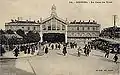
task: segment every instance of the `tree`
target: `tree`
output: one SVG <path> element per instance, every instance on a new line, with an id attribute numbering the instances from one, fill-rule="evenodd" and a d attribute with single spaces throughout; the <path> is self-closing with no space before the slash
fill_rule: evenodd
<path id="1" fill-rule="evenodd" d="M 1 34 L 5 34 L 5 33 L 1 28 L 0 33 Z"/>
<path id="2" fill-rule="evenodd" d="M 3 47 L 2 46 L 1 44 L 0 47 L 0 56 L 3 56 L 3 53 L 5 53 L 5 51 Z"/>
<path id="3" fill-rule="evenodd" d="M 27 41 L 30 43 L 35 42 L 39 42 L 40 38 L 40 37 L 39 33 L 36 32 L 35 34 L 33 31 L 29 31 L 26 35 L 27 37 Z"/>
<path id="4" fill-rule="evenodd" d="M 10 29 L 5 32 L 8 34 L 15 34 L 14 31 L 13 31 Z"/>
<path id="5" fill-rule="evenodd" d="M 0 44 L 6 44 L 7 40 L 6 42 L 7 38 L 5 35 L 0 35 Z"/>
<path id="6" fill-rule="evenodd" d="M 19 28 L 16 32 L 16 33 L 24 38 L 26 36 L 24 31 L 20 29 Z"/>
<path id="7" fill-rule="evenodd" d="M 40 36 L 38 32 L 36 32 L 35 35 L 35 41 L 38 42 L 40 41 Z"/>
<path id="8" fill-rule="evenodd" d="M 10 45 L 17 44 L 17 37 L 13 36 L 12 37 L 8 39 L 9 46 Z"/>

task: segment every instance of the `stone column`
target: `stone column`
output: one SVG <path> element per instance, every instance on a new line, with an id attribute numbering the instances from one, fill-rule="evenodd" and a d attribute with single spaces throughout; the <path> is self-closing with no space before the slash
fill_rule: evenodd
<path id="1" fill-rule="evenodd" d="M 52 18 L 50 22 L 51 22 L 51 31 L 52 29 Z"/>
<path id="2" fill-rule="evenodd" d="M 67 25 L 65 25 L 65 43 L 67 43 Z"/>
<path id="3" fill-rule="evenodd" d="M 40 24 L 40 39 L 41 37 L 40 42 L 43 42 L 43 37 L 42 28 L 42 24 Z"/>
<path id="4" fill-rule="evenodd" d="M 56 31 L 57 29 L 57 19 L 56 21 Z"/>

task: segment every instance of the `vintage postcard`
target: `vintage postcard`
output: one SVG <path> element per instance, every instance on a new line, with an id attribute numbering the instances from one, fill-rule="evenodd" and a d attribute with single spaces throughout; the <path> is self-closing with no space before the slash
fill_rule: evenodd
<path id="1" fill-rule="evenodd" d="M 1 0 L 0 3 L 0 59 L 0 75 L 120 75 L 120 8 L 119 10 L 120 4 L 120 0 Z"/>

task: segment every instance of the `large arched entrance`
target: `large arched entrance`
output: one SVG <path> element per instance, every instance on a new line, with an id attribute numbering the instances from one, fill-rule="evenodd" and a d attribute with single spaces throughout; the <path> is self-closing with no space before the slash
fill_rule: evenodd
<path id="1" fill-rule="evenodd" d="M 51 16 L 43 20 L 42 21 L 42 17 L 41 19 L 40 22 L 41 20 L 40 25 L 40 32 L 41 42 L 45 41 L 50 42 L 63 42 L 67 43 L 67 26 L 69 22 L 66 20 L 68 19 L 64 20 L 57 16 L 56 9 L 55 5 L 53 5 L 51 9 Z"/>
<path id="2" fill-rule="evenodd" d="M 44 33 L 43 36 L 43 41 L 52 42 L 52 43 L 61 42 L 65 42 L 65 34 L 63 33 Z"/>

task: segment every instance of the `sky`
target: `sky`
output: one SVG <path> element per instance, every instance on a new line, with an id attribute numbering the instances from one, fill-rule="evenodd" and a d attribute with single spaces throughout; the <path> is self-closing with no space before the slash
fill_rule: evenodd
<path id="1" fill-rule="evenodd" d="M 6 22 L 10 22 L 11 19 L 17 19 L 17 17 L 22 17 L 23 20 L 30 19 L 31 17 L 31 20 L 37 20 L 41 18 L 44 19 L 50 16 L 51 10 L 52 5 L 55 4 L 56 8 L 56 10 L 57 14 L 60 18 L 65 19 L 67 18 L 69 21 L 78 20 L 96 20 L 100 25 L 101 23 L 101 29 L 111 26 L 113 26 L 113 16 L 111 15 L 117 15 L 117 20 L 116 18 L 117 24 L 117 26 L 120 26 L 120 8 L 119 10 L 120 4 L 120 0 L 0 0 L 0 29 L 4 29 L 5 28 L 5 24 Z M 112 1 L 112 3 L 69 3 L 69 1 L 75 2 L 76 1 L 85 1 L 89 2 L 94 1 L 92 2 L 98 1 L 100 2 L 105 1 L 103 2 L 110 1 L 108 2 Z"/>

